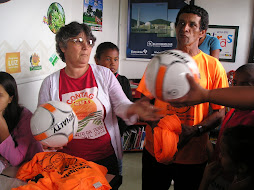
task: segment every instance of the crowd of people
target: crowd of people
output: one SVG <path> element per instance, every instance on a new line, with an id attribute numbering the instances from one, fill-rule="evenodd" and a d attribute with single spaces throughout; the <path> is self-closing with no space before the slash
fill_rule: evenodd
<path id="1" fill-rule="evenodd" d="M 94 57 L 96 64 L 89 64 L 90 55 L 93 47 L 95 46 L 96 38 L 92 33 L 88 25 L 76 22 L 72 22 L 60 28 L 55 37 L 56 43 L 56 51 L 66 66 L 50 75 L 43 80 L 39 93 L 38 106 L 52 100 L 70 103 L 79 120 L 79 130 L 73 139 L 66 146 L 54 148 L 43 146 L 33 138 L 30 127 L 31 112 L 18 104 L 18 93 L 15 79 L 9 74 L 5 72 L 0 72 L 0 166 L 12 165 L 17 166 L 32 159 L 36 153 L 53 149 L 74 156 L 105 166 L 110 174 L 122 176 L 122 164 L 123 150 L 121 137 L 128 126 L 134 124 L 139 120 L 147 121 L 145 145 L 143 150 L 142 165 L 142 190 L 153 189 L 168 190 L 174 180 L 174 190 L 205 190 L 215 186 L 233 190 L 254 188 L 254 171 L 253 156 L 250 151 L 254 146 L 254 121 L 253 117 L 254 97 L 254 66 L 250 64 L 245 64 L 236 70 L 233 83 L 235 87 L 228 87 L 228 81 L 226 72 L 219 60 L 219 53 L 221 48 L 217 40 L 206 34 L 208 28 L 209 18 L 207 11 L 200 7 L 192 5 L 185 5 L 178 13 L 176 19 L 176 29 L 177 49 L 187 53 L 196 61 L 200 74 L 199 85 L 190 75 L 186 75 L 191 90 L 182 98 L 168 102 L 164 102 L 152 96 L 146 87 L 144 74 L 137 89 L 145 96 L 137 101 L 133 102 L 129 81 L 126 77 L 118 74 L 119 58 L 119 48 L 111 42 L 104 42 L 98 45 Z M 157 123 L 162 119 L 167 122 L 175 122 L 167 115 L 174 115 L 179 119 L 182 131 L 179 137 L 178 150 L 170 163 L 162 163 L 155 158 L 154 149 L 154 131 L 151 122 Z M 219 134 L 212 159 L 208 159 L 209 131 L 219 126 L 221 125 Z M 225 115 L 224 106 L 235 107 Z M 88 116 L 92 118 L 88 123 L 82 122 Z M 81 103 L 84 98 L 90 99 L 85 105 Z M 92 133 L 96 129 L 100 129 L 102 133 Z M 74 103 L 80 101 L 80 105 Z M 73 96 L 78 98 L 73 100 Z"/>

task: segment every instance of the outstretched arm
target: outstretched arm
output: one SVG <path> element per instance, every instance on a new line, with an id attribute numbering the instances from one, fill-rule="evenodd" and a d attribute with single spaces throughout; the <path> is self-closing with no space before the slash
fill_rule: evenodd
<path id="1" fill-rule="evenodd" d="M 187 95 L 181 98 L 174 100 L 170 100 L 170 102 L 173 106 L 178 107 L 188 106 L 206 102 L 210 102 L 215 104 L 238 108 L 243 109 L 254 109 L 254 87 L 248 86 L 240 86 L 225 88 L 221 88 L 217 89 L 209 90 L 203 88 L 198 84 L 197 84 L 192 76 L 188 75 L 186 76 L 189 82 L 190 86 L 190 90 Z"/>

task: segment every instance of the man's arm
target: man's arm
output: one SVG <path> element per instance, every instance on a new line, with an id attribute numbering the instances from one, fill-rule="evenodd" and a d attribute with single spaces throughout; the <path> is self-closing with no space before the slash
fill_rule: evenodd
<path id="1" fill-rule="evenodd" d="M 252 86 L 238 86 L 226 88 L 222 88 L 210 90 L 205 89 L 195 82 L 195 80 L 192 76 L 188 75 L 187 74 L 187 78 L 189 82 L 190 86 L 190 90 L 187 95 L 181 98 L 169 101 L 174 107 L 182 107 L 194 105 L 201 103 L 208 102 L 220 105 L 242 109 L 254 109 L 254 87 Z"/>
<path id="2" fill-rule="evenodd" d="M 214 110 L 213 113 L 206 118 L 201 122 L 198 124 L 194 126 L 182 125 L 182 133 L 179 138 L 178 148 L 180 149 L 181 148 L 187 143 L 188 143 L 191 138 L 202 135 L 205 133 L 210 131 L 215 128 L 223 121 L 225 114 L 225 109 L 223 108 L 224 109 Z"/>
<path id="3" fill-rule="evenodd" d="M 210 55 L 218 59 L 219 61 L 219 57 L 220 49 L 214 49 L 216 50 L 211 50 L 210 53 Z"/>
<path id="4" fill-rule="evenodd" d="M 202 130 L 201 131 L 197 130 L 198 132 L 197 131 L 196 135 L 202 135 L 202 134 L 210 131 L 219 125 L 220 125 L 223 120 L 225 116 L 225 108 L 224 108 L 217 110 L 213 110 L 213 113 L 210 115 L 205 119 L 203 121 L 196 125 L 194 126 L 197 127 L 202 126 Z M 197 134 L 200 132 L 201 132 L 201 134 Z"/>

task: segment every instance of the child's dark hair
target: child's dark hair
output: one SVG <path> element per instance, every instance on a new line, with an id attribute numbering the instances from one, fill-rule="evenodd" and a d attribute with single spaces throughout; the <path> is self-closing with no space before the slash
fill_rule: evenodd
<path id="1" fill-rule="evenodd" d="M 249 64 L 245 64 L 241 66 L 235 71 L 234 75 L 233 84 L 234 86 L 238 85 L 243 86 L 254 86 L 254 64 L 252 63 L 247 63 Z M 235 78 L 235 77 L 240 74 L 241 74 L 245 76 L 245 80 L 240 83 L 237 84 Z"/>
<path id="2" fill-rule="evenodd" d="M 204 9 L 198 6 L 192 5 L 187 5 L 180 9 L 180 10 L 177 15 L 176 20 L 176 25 L 178 24 L 179 18 L 180 15 L 186 13 L 191 13 L 199 16 L 200 18 L 201 16 L 200 25 L 200 31 L 205 30 L 209 29 L 208 28 L 209 20 L 209 16 L 208 12 Z"/>
<path id="3" fill-rule="evenodd" d="M 8 126 L 9 131 L 11 134 L 13 130 L 17 125 L 20 119 L 20 116 L 23 109 L 18 103 L 18 94 L 17 85 L 15 79 L 9 74 L 5 72 L 0 72 L 0 85 L 2 86 L 12 99 L 11 104 L 10 102 L 4 112 L 4 117 Z"/>
<path id="4" fill-rule="evenodd" d="M 226 145 L 228 150 L 228 155 L 229 153 L 230 157 L 235 164 L 243 163 L 247 166 L 249 174 L 253 177 L 254 177 L 254 155 L 252 151 L 253 149 L 254 151 L 254 126 L 241 125 L 237 125 L 239 126 L 228 128 L 226 129 L 223 134 L 223 141 Z"/>
<path id="5" fill-rule="evenodd" d="M 254 64 L 252 63 L 247 63 L 249 64 L 245 64 L 239 67 L 235 72 L 242 72 L 240 73 L 245 72 L 246 72 L 246 73 L 254 71 Z"/>
<path id="6" fill-rule="evenodd" d="M 119 52 L 119 49 L 114 43 L 110 42 L 102 42 L 104 43 L 99 44 L 96 50 L 95 58 L 100 59 L 102 53 L 107 50 L 109 49 L 116 50 Z"/>

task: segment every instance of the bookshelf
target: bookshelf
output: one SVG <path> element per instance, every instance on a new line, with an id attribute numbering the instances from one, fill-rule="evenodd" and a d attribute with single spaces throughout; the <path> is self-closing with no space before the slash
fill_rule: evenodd
<path id="1" fill-rule="evenodd" d="M 126 151 L 142 151 L 144 146 L 145 130 L 145 128 L 147 124 L 142 122 L 139 122 L 134 125 L 128 127 L 128 129 L 124 132 L 123 137 L 123 150 Z"/>
<path id="2" fill-rule="evenodd" d="M 125 152 L 128 151 L 142 151 L 144 146 L 145 132 L 145 128 L 147 124 L 144 122 L 137 122 L 137 123 L 131 126 L 129 126 L 123 135 L 123 149 Z M 134 102 L 141 98 L 141 93 L 136 90 L 140 81 L 140 79 L 129 79 L 130 84 L 132 92 L 133 100 Z"/>

